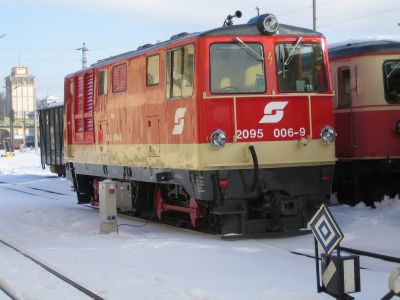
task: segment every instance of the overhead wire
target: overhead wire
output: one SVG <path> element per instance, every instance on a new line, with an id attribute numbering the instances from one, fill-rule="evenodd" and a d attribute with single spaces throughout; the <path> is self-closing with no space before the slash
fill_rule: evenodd
<path id="1" fill-rule="evenodd" d="M 0 51 L 18 51 L 37 52 L 54 52 L 71 51 L 75 51 L 78 49 L 74 48 L 55 48 L 51 49 L 47 48 L 48 49 L 40 48 L 0 48 Z M 137 43 L 133 44 L 126 44 L 113 46 L 109 46 L 96 48 L 90 48 L 90 51 L 94 51 L 112 49 L 128 47 L 131 47 L 137 45 Z"/>
<path id="2" fill-rule="evenodd" d="M 319 25 L 319 27 L 326 27 L 334 25 L 339 24 L 350 22 L 368 17 L 386 13 L 395 11 L 400 9 L 400 7 L 396 7 L 398 8 L 393 8 L 369 14 L 352 18 L 347 19 L 330 23 Z"/>
<path id="3" fill-rule="evenodd" d="M 342 20 L 320 25 L 317 27 L 326 27 L 338 24 L 346 23 L 376 15 L 392 12 L 400 9 L 400 7 L 393 8 L 384 10 L 369 14 Z M 17 51 L 40 52 L 53 52 L 72 51 L 76 51 L 76 48 L 57 48 L 51 49 L 47 48 L 0 48 L 0 51 Z M 113 46 L 109 46 L 94 48 L 90 48 L 90 51 L 97 51 L 111 49 L 116 49 L 120 48 L 136 46 L 138 43 L 126 44 Z M 278 16 L 283 16 L 299 12 L 310 9 L 314 6 L 310 5 L 305 7 L 289 11 L 282 13 L 276 15 Z M 330 0 L 325 2 L 317 3 L 319 7 L 325 5 L 342 0 Z M 41 61 L 50 62 L 50 60 L 37 60 L 35 61 Z M 55 62 L 60 61 L 64 61 L 62 60 L 51 60 Z"/>
<path id="4" fill-rule="evenodd" d="M 278 16 L 282 16 L 291 14 L 302 11 L 307 10 L 313 7 L 312 5 L 308 5 L 310 6 L 305 7 L 290 11 L 279 14 L 276 15 Z M 330 4 L 330 3 L 339 1 L 341 0 L 329 0 L 331 1 L 326 1 L 318 4 L 318 6 L 327 5 L 325 4 Z"/>

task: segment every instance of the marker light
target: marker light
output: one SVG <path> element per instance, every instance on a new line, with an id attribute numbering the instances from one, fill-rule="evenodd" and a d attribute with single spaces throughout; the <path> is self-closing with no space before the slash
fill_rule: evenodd
<path id="1" fill-rule="evenodd" d="M 223 179 L 219 179 L 218 183 L 221 188 L 224 189 L 229 185 L 229 180 L 225 178 Z"/>
<path id="2" fill-rule="evenodd" d="M 321 142 L 324 144 L 329 144 L 335 141 L 336 132 L 335 131 L 332 127 L 327 125 L 322 129 L 320 134 Z"/>
<path id="3" fill-rule="evenodd" d="M 216 148 L 220 148 L 224 146 L 226 142 L 226 135 L 222 130 L 218 129 L 217 129 L 211 134 L 210 141 L 211 146 L 212 146 Z"/>

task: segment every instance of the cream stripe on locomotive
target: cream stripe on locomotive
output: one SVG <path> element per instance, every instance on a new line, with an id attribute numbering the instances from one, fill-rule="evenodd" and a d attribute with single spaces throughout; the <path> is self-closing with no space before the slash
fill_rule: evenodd
<path id="1" fill-rule="evenodd" d="M 226 144 L 223 149 L 214 149 L 207 144 L 180 144 L 172 145 L 163 144 L 159 145 L 159 152 L 152 152 L 151 145 L 140 144 L 134 145 L 70 145 L 68 149 L 72 155 L 76 154 L 76 157 L 69 157 L 68 161 L 81 163 L 144 167 L 200 170 L 250 168 L 254 167 L 249 148 L 250 145 L 254 145 L 257 155 L 259 167 L 263 168 L 334 164 L 334 145 L 324 145 L 318 140 L 312 140 L 305 146 L 297 141 L 280 141 L 245 143 L 236 143 Z"/>
<path id="2" fill-rule="evenodd" d="M 335 115 L 336 114 L 354 112 L 358 112 L 377 111 L 396 111 L 400 110 L 400 105 L 391 105 L 386 104 L 386 105 L 369 106 L 361 107 L 357 107 L 342 109 L 338 109 L 334 110 Z"/>

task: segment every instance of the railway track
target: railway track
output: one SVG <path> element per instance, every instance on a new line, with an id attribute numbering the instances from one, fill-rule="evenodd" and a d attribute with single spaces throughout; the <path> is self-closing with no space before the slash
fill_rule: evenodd
<path id="1" fill-rule="evenodd" d="M 49 273 L 53 275 L 82 293 L 88 296 L 89 298 L 97 300 L 103 300 L 105 299 L 91 291 L 75 281 L 67 277 L 36 258 L 35 258 L 29 254 L 24 250 L 17 247 L 7 242 L 0 238 L 0 244 L 5 247 L 11 249 L 16 252 L 20 255 L 29 260 Z M 11 288 L 6 286 L 4 282 L 0 281 L 0 290 L 4 292 L 11 299 L 16 300 L 21 299 L 15 294 Z"/>
<path id="2" fill-rule="evenodd" d="M 252 240 L 266 238 L 278 238 L 303 235 L 311 233 L 309 230 L 305 230 L 301 231 L 296 234 L 292 232 L 259 234 L 257 235 L 223 235 L 213 234 L 206 232 L 193 230 L 193 229 L 178 227 L 152 220 L 138 218 L 127 214 L 122 214 L 125 218 L 133 220 L 140 223 L 139 225 L 119 224 L 119 226 L 141 227 L 150 223 L 167 228 L 170 230 L 188 232 L 188 233 L 215 239 L 220 239 L 228 241 L 234 241 L 248 239 Z M 47 196 L 24 190 L 19 189 L 16 187 L 23 187 L 31 190 L 48 194 L 66 196 L 70 196 L 67 194 L 56 192 L 50 190 L 27 186 L 23 185 L 0 182 L 0 186 L 9 190 L 21 193 L 54 200 L 59 200 L 59 199 Z M 400 263 L 400 258 L 372 252 L 346 247 L 341 247 L 341 250 L 350 253 L 382 260 L 389 262 Z M 290 254 L 305 256 L 311 258 L 311 255 L 289 250 Z M 99 208 L 88 205 L 83 205 L 83 206 L 94 209 L 98 209 Z"/>
<path id="3" fill-rule="evenodd" d="M 7 296 L 11 299 L 14 300 L 19 300 L 19 299 L 11 289 L 7 286 L 6 285 L 4 282 L 0 281 L 0 291 L 1 291 Z M 1 297 L 0 297 L 1 300 L 3 298 Z"/>
<path id="4" fill-rule="evenodd" d="M 38 188 L 20 184 L 10 183 L 0 181 L 0 187 L 4 188 L 5 189 L 29 195 L 48 199 L 55 200 L 59 200 L 58 198 L 54 198 L 47 195 L 47 194 L 54 195 L 66 196 L 70 196 L 69 194 L 61 193 L 46 189 Z M 35 192 L 42 192 L 46 194 L 39 194 Z"/>

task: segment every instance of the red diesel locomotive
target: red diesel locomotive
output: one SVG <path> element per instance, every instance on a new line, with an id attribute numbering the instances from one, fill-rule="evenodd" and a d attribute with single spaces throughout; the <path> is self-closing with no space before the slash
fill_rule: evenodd
<path id="1" fill-rule="evenodd" d="M 335 111 L 335 124 L 338 133 L 336 147 L 336 152 L 338 160 L 335 170 L 334 190 L 338 191 L 338 197 L 341 202 L 353 204 L 361 200 L 372 206 L 374 202 L 382 200 L 384 193 L 392 197 L 400 191 L 400 46 L 400 39 L 392 37 L 383 37 L 343 42 L 331 46 L 329 50 L 333 85 L 336 92 Z"/>
<path id="2" fill-rule="evenodd" d="M 247 24 L 233 25 L 229 15 L 223 27 L 195 34 L 181 33 L 162 43 L 144 45 L 136 50 L 100 61 L 65 78 L 65 122 L 64 147 L 67 175 L 73 181 L 80 203 L 98 200 L 98 181 L 108 178 L 118 181 L 118 209 L 132 212 L 145 218 L 153 217 L 176 224 L 189 224 L 194 227 L 208 226 L 213 232 L 228 233 L 257 233 L 269 231 L 296 230 L 304 226 L 313 212 L 330 194 L 335 160 L 332 100 L 333 96 L 330 82 L 326 42 L 322 34 L 306 29 L 279 24 L 273 15 L 268 14 L 252 18 Z"/>

